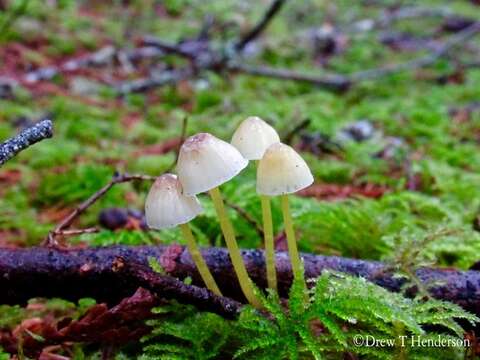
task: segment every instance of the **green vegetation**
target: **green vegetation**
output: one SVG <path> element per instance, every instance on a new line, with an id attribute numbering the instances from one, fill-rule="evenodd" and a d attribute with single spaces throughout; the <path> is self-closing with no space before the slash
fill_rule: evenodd
<path id="1" fill-rule="evenodd" d="M 250 307 L 243 311 L 238 321 L 232 322 L 210 313 L 202 313 L 192 308 L 174 304 L 156 309 L 157 319 L 148 322 L 153 328 L 152 333 L 142 339 L 145 344 L 142 359 L 211 359 L 224 358 L 247 359 L 339 359 L 342 353 L 350 351 L 365 355 L 369 359 L 464 359 L 458 348 L 427 348 L 408 346 L 402 347 L 402 337 L 407 345 L 411 339 L 442 339 L 453 342 L 463 340 L 463 330 L 454 319 L 466 319 L 474 323 L 478 319 L 452 304 L 435 300 L 406 299 L 402 295 L 391 293 L 362 279 L 328 272 L 318 278 L 315 285 L 309 292 L 309 302 L 305 302 L 303 279 L 296 280 L 289 293 L 288 313 L 272 290 L 266 298 L 259 293 L 265 308 L 270 314 L 270 318 Z M 379 339 L 395 339 L 393 344 L 384 348 L 361 346 L 358 339 L 368 339 L 368 337 Z M 424 328 L 429 325 L 435 325 L 435 330 L 426 332 Z"/>

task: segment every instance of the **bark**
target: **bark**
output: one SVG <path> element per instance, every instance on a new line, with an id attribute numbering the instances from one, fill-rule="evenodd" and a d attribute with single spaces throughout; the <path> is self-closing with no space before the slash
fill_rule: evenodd
<path id="1" fill-rule="evenodd" d="M 9 304 L 24 303 L 32 297 L 59 297 L 75 301 L 83 297 L 93 297 L 98 301 L 116 304 L 123 298 L 130 296 L 140 285 L 158 294 L 173 297 L 179 293 L 174 288 L 152 278 L 143 270 L 140 274 L 134 271 L 134 277 L 128 269 L 146 269 L 149 257 L 155 257 L 169 275 L 182 279 L 188 276 L 192 278 L 193 284 L 202 286 L 202 282 L 189 254 L 184 248 L 178 245 L 170 246 L 142 246 L 136 247 L 120 246 L 66 250 L 61 250 L 43 247 L 20 249 L 0 249 L 0 303 Z M 480 271 L 460 271 L 449 269 L 422 268 L 417 271 L 417 275 L 424 285 L 428 286 L 435 298 L 451 301 L 480 316 Z M 399 291 L 404 282 L 386 270 L 386 266 L 380 262 L 307 254 L 303 254 L 307 278 L 315 278 L 325 269 L 343 272 L 364 277 L 377 284 L 392 291 Z M 222 248 L 210 248 L 202 250 L 207 262 L 224 296 L 245 303 L 226 249 Z M 248 272 L 255 283 L 263 289 L 266 285 L 265 265 L 263 251 L 257 250 L 242 250 Z M 285 295 L 288 291 L 292 278 L 288 254 L 284 252 L 277 252 L 276 256 L 280 295 Z M 218 298 L 215 306 L 209 300 L 202 299 L 200 306 L 204 309 L 219 312 L 225 307 Z M 199 301 L 197 297 L 190 295 L 188 288 L 181 297 L 181 301 L 198 305 Z M 412 288 L 409 294 L 414 295 L 416 289 Z"/>
<path id="2" fill-rule="evenodd" d="M 0 144 L 0 166 L 2 165 L 23 150 L 44 139 L 52 137 L 53 131 L 53 126 L 51 120 L 47 119 L 23 130 L 17 135 Z"/>

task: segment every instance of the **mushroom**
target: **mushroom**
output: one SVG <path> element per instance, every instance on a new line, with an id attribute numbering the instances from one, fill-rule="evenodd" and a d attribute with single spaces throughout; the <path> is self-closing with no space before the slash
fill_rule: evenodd
<path id="1" fill-rule="evenodd" d="M 254 291 L 253 284 L 247 273 L 235 236 L 234 229 L 227 215 L 219 186 L 235 176 L 248 165 L 248 162 L 235 147 L 207 133 L 200 133 L 188 138 L 181 147 L 177 164 L 177 171 L 179 179 L 183 187 L 184 194 L 192 196 L 208 191 L 216 210 L 232 263 L 238 278 L 242 290 L 246 298 L 254 306 L 260 309 L 261 305 Z"/>
<path id="2" fill-rule="evenodd" d="M 221 292 L 208 268 L 206 263 L 200 252 L 194 236 L 188 223 L 204 210 L 195 196 L 188 196 L 183 194 L 182 188 L 181 184 L 176 175 L 170 174 L 164 174 L 156 179 L 149 192 L 146 199 L 145 208 L 146 221 L 148 226 L 153 229 L 158 229 L 171 228 L 179 225 L 184 237 L 187 242 L 187 247 L 196 266 L 207 288 L 214 293 L 221 296 Z"/>
<path id="3" fill-rule="evenodd" d="M 257 193 L 267 196 L 281 196 L 281 202 L 290 259 L 294 276 L 296 279 L 303 278 L 303 274 L 300 257 L 298 252 L 290 209 L 289 205 L 288 194 L 296 192 L 312 184 L 314 180 L 310 170 L 307 164 L 297 152 L 289 146 L 282 143 L 277 143 L 270 146 L 266 151 L 259 163 L 257 174 Z"/>
<path id="4" fill-rule="evenodd" d="M 274 128 L 260 118 L 253 116 L 245 119 L 239 126 L 233 135 L 231 142 L 232 145 L 236 147 L 245 159 L 250 160 L 260 160 L 267 148 L 271 145 L 280 141 L 279 136 Z"/>
<path id="5" fill-rule="evenodd" d="M 245 158 L 249 160 L 260 160 L 263 156 L 267 148 L 272 144 L 280 142 L 279 136 L 275 129 L 259 117 L 252 116 L 244 120 L 239 126 L 232 137 L 231 144 L 236 147 Z M 277 287 L 273 233 L 273 228 L 270 202 L 268 196 L 260 195 L 262 210 L 264 237 L 267 277 L 268 287 L 276 291 Z"/>

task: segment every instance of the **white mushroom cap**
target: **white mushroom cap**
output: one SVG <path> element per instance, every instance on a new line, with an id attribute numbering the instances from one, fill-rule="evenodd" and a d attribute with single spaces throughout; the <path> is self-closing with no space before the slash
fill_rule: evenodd
<path id="1" fill-rule="evenodd" d="M 186 195 L 195 195 L 199 193 L 205 192 L 226 182 L 235 176 L 248 165 L 248 160 L 245 159 L 235 147 L 226 142 L 219 139 L 208 133 L 200 133 L 188 138 L 181 147 L 177 164 L 177 173 Z"/>
<path id="2" fill-rule="evenodd" d="M 257 174 L 257 193 L 272 196 L 293 193 L 311 185 L 315 181 L 307 164 L 297 152 L 289 146 L 282 143 L 277 143 L 270 146 L 266 151 L 259 163 Z"/>
<path id="3" fill-rule="evenodd" d="M 195 196 L 184 196 L 181 185 L 176 175 L 170 174 L 164 174 L 156 179 L 150 190 L 146 199 L 145 207 L 146 221 L 149 227 L 155 229 L 171 228 L 181 224 L 187 223 L 196 217 L 203 210 L 199 202 Z"/>
<path id="4" fill-rule="evenodd" d="M 236 147 L 245 158 L 249 160 L 257 160 L 261 159 L 264 153 L 269 146 L 280 141 L 279 135 L 274 128 L 260 118 L 258 117 L 247 117 L 239 126 L 233 135 L 231 142 L 232 145 Z"/>

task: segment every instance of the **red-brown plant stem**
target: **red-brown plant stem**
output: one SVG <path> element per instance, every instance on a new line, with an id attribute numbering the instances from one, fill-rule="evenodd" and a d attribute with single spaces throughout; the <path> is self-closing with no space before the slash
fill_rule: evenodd
<path id="1" fill-rule="evenodd" d="M 55 229 L 50 232 L 43 243 L 44 246 L 57 246 L 58 244 L 57 237 L 64 235 L 77 235 L 81 233 L 92 233 L 91 229 L 77 230 L 74 232 L 66 231 L 80 215 L 84 212 L 98 200 L 102 197 L 116 184 L 139 180 L 146 181 L 144 180 L 153 181 L 157 178 L 153 176 L 143 175 L 115 174 L 110 182 L 101 188 L 78 206 L 55 227 Z"/>

